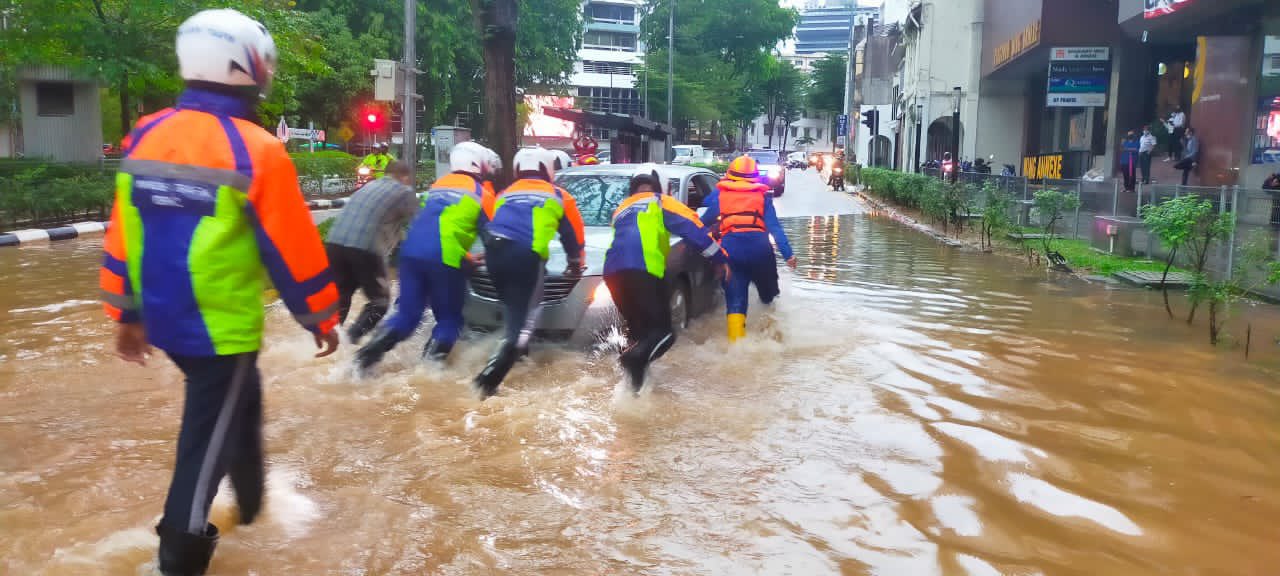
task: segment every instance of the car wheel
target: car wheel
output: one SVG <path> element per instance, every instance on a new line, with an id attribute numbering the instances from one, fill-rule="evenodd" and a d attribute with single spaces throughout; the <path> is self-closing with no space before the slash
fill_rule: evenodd
<path id="1" fill-rule="evenodd" d="M 682 280 L 678 280 L 671 291 L 669 301 L 669 308 L 671 315 L 671 326 L 677 331 L 683 331 L 688 327 L 689 321 L 689 291 L 688 284 Z"/>

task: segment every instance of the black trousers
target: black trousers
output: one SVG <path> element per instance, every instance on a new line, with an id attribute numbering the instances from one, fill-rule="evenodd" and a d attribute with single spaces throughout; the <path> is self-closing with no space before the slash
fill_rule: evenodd
<path id="1" fill-rule="evenodd" d="M 1122 159 L 1122 168 L 1124 184 L 1124 190 L 1128 192 L 1135 190 L 1136 186 L 1136 157 L 1125 155 Z"/>
<path id="2" fill-rule="evenodd" d="M 1185 127 L 1177 127 L 1172 130 L 1168 148 L 1168 158 L 1172 160 L 1180 157 L 1183 147 L 1183 138 L 1185 134 Z"/>
<path id="3" fill-rule="evenodd" d="M 1177 169 L 1182 171 L 1182 178 L 1181 182 L 1183 186 L 1189 185 L 1188 184 L 1190 172 L 1194 169 L 1196 164 L 1194 159 L 1190 158 L 1184 158 L 1176 163 L 1174 167 Z"/>
<path id="4" fill-rule="evenodd" d="M 620 359 L 625 367 L 645 366 L 665 354 L 675 342 L 676 338 L 671 322 L 671 314 L 668 308 L 669 290 L 665 281 L 642 270 L 623 270 L 603 278 L 626 325 L 629 346 L 622 351 Z"/>
<path id="5" fill-rule="evenodd" d="M 335 244 L 325 244 L 326 251 L 339 295 L 339 322 L 344 324 L 351 307 L 352 298 L 357 289 L 363 290 L 368 302 L 350 329 L 350 333 L 356 338 L 370 331 L 386 314 L 389 308 L 390 300 L 386 266 L 383 258 L 374 252 Z"/>
<path id="6" fill-rule="evenodd" d="M 1151 180 L 1152 152 L 1140 152 L 1139 157 L 1139 165 L 1141 173 L 1142 182 L 1145 186 L 1151 184 Z"/>
<path id="7" fill-rule="evenodd" d="M 161 524 L 173 529 L 193 534 L 205 534 L 210 506 L 223 475 L 229 475 L 240 507 L 242 523 L 251 521 L 261 507 L 264 483 L 264 469 L 262 431 L 262 402 L 260 376 L 256 364 L 258 352 L 227 356 L 200 357 L 168 355 L 184 374 L 186 392 L 175 466 Z"/>
<path id="8" fill-rule="evenodd" d="M 486 246 L 486 265 L 503 306 L 505 326 L 504 338 L 486 370 L 486 380 L 495 384 L 501 382 L 514 364 L 522 350 L 526 350 L 535 329 L 540 311 L 545 273 L 545 264 L 540 255 L 527 246 L 502 238 L 495 238 Z"/>

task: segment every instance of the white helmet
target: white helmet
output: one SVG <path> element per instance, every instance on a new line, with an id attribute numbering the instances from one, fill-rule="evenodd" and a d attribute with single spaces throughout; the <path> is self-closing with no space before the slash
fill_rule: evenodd
<path id="1" fill-rule="evenodd" d="M 269 33 L 263 25 L 239 12 L 231 9 L 203 10 L 190 17 L 178 28 L 176 50 L 182 78 L 189 81 L 200 81 L 233 86 L 256 86 L 260 94 L 267 93 L 276 69 L 277 55 L 275 45 Z"/>
<path id="2" fill-rule="evenodd" d="M 502 169 L 500 160 L 495 152 L 473 141 L 465 141 L 454 146 L 450 153 L 450 170 L 455 171 L 461 171 L 480 176 L 490 175 Z"/>
<path id="3" fill-rule="evenodd" d="M 556 162 L 555 169 L 559 170 L 571 167 L 573 163 L 572 157 L 567 153 L 561 150 L 554 149 L 549 151 L 553 156 Z"/>
<path id="4" fill-rule="evenodd" d="M 548 150 L 539 147 L 523 148 L 517 151 L 513 158 L 513 164 L 517 174 L 528 172 L 540 172 L 542 178 L 548 181 L 553 181 L 556 171 L 555 167 L 556 159 Z"/>

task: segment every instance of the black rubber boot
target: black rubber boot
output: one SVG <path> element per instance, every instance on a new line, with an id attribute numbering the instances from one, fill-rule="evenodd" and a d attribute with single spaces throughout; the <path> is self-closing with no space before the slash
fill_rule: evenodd
<path id="1" fill-rule="evenodd" d="M 647 369 L 647 363 L 644 359 L 635 357 L 624 353 L 620 358 L 620 363 L 627 375 L 628 380 L 631 386 L 633 393 L 638 395 L 643 386 Z"/>
<path id="2" fill-rule="evenodd" d="M 386 314 L 389 308 L 387 305 L 374 304 L 365 304 L 365 306 L 348 331 L 348 338 L 353 343 L 358 343 L 362 338 L 376 327 L 378 323 Z"/>
<path id="3" fill-rule="evenodd" d="M 359 370 L 364 371 L 381 361 L 383 357 L 402 340 L 390 331 L 385 329 L 378 332 L 375 337 L 355 353 L 355 361 Z"/>
<path id="4" fill-rule="evenodd" d="M 430 338 L 424 347 L 423 352 L 423 357 L 429 360 L 439 362 L 445 362 L 455 343 L 446 343 L 438 341 L 434 338 Z"/>
<path id="5" fill-rule="evenodd" d="M 160 572 L 165 576 L 201 576 L 205 574 L 218 541 L 218 529 L 212 524 L 208 524 L 204 535 L 197 535 L 173 529 L 162 524 L 155 527 L 160 539 L 158 558 Z"/>
<path id="6" fill-rule="evenodd" d="M 474 384 L 482 400 L 495 395 L 500 385 L 518 358 L 518 351 L 514 344 L 503 341 L 499 348 L 490 359 L 486 367 L 474 380 Z"/>

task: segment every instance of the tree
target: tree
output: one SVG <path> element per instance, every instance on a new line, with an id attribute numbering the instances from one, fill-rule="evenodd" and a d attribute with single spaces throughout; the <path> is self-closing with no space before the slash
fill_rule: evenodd
<path id="1" fill-rule="evenodd" d="M 787 127 L 800 118 L 806 81 L 802 74 L 790 62 L 773 58 L 768 66 L 767 74 L 761 86 L 766 102 L 766 112 L 769 129 L 769 146 L 773 148 L 773 138 L 779 118 L 784 128 L 780 147 L 785 149 L 788 132 Z"/>
<path id="2" fill-rule="evenodd" d="M 844 93 L 847 68 L 847 58 L 842 55 L 828 55 L 815 62 L 812 77 L 812 81 L 808 94 L 808 102 L 811 109 L 832 113 L 843 113 L 845 109 L 844 102 L 845 98 Z"/>
<path id="3" fill-rule="evenodd" d="M 1074 194 L 1065 194 L 1056 190 L 1045 189 L 1036 192 L 1033 198 L 1033 205 L 1039 215 L 1039 220 L 1042 226 L 1041 244 L 1046 257 L 1050 256 L 1056 225 L 1062 218 L 1064 213 L 1076 209 L 1079 205 L 1079 198 Z"/>
<path id="4" fill-rule="evenodd" d="M 983 186 L 984 200 L 982 215 L 980 241 L 985 240 L 984 250 L 991 250 L 993 246 L 993 236 L 1011 227 L 1012 223 L 1010 216 L 1010 212 L 1013 206 L 1013 197 L 1006 192 L 993 180 L 988 180 Z"/>

